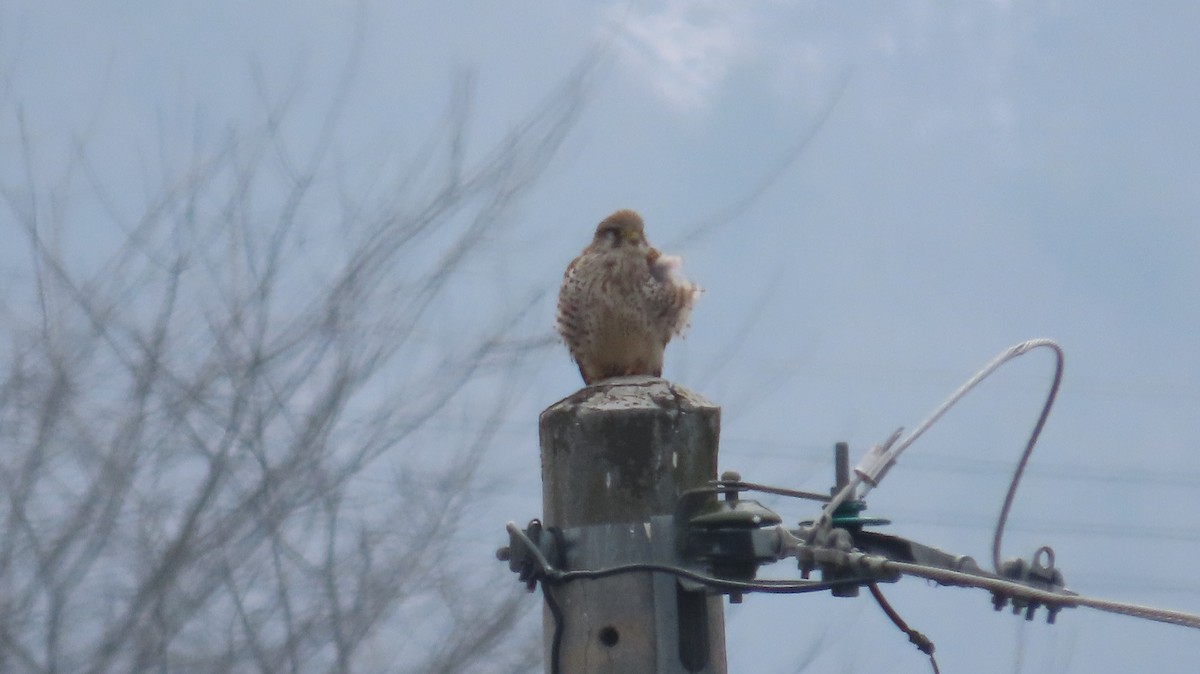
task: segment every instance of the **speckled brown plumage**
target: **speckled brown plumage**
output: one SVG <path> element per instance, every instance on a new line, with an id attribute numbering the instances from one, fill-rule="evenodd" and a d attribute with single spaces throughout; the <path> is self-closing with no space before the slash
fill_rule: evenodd
<path id="1" fill-rule="evenodd" d="M 597 225 L 593 241 L 567 268 L 560 290 L 556 326 L 587 384 L 616 376 L 642 374 L 661 376 L 665 346 L 674 334 L 681 334 L 687 326 L 693 304 L 700 291 L 699 287 L 680 275 L 680 258 L 663 255 L 648 244 L 640 215 L 631 210 L 618 210 Z"/>

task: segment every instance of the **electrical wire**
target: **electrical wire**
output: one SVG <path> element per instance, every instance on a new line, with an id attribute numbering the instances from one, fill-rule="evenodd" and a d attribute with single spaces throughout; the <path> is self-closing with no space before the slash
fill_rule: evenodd
<path id="1" fill-rule="evenodd" d="M 548 583 L 544 578 L 540 584 L 545 602 L 552 616 L 555 627 L 553 633 L 550 660 L 552 674 L 559 674 L 561 658 L 561 647 L 563 634 L 565 627 L 565 620 L 562 609 Z"/>
<path id="2" fill-rule="evenodd" d="M 517 538 L 533 556 L 537 567 L 534 579 L 557 585 L 583 579 L 597 579 L 626 573 L 641 572 L 661 572 L 684 578 L 718 589 L 784 594 L 815 592 L 851 585 L 858 585 L 871 580 L 867 577 L 857 577 L 825 581 L 805 581 L 775 580 L 741 581 L 716 577 L 674 565 L 642 562 L 619 565 L 598 569 L 563 571 L 551 565 L 540 549 L 516 523 L 510 522 L 505 526 L 509 533 Z"/>
<path id="3" fill-rule="evenodd" d="M 556 595 L 556 588 L 576 580 L 597 579 L 628 573 L 643 572 L 665 573 L 697 582 L 714 589 L 727 591 L 795 594 L 822 591 L 845 586 L 866 585 L 885 614 L 929 658 L 934 674 L 940 674 L 932 641 L 908 625 L 884 597 L 873 577 L 850 577 L 827 581 L 799 581 L 777 580 L 742 581 L 720 578 L 670 564 L 648 563 L 632 563 L 598 569 L 563 571 L 552 566 L 536 544 L 512 521 L 505 526 L 533 557 L 536 567 L 533 579 L 540 583 L 545 601 L 554 621 L 554 632 L 551 644 L 551 673 L 560 674 L 562 640 L 566 628 L 564 615 Z M 1028 605 L 1030 610 L 1041 604 L 1053 614 L 1062 608 L 1083 607 L 1200 630 L 1200 615 L 1086 596 L 1069 591 L 1048 591 L 1004 579 L 920 564 L 892 560 L 885 557 L 857 553 L 859 563 L 875 569 L 923 578 L 948 586 L 966 586 L 988 590 L 998 597 L 1019 597 L 1035 602 Z"/>
<path id="4" fill-rule="evenodd" d="M 1060 386 L 1064 367 L 1064 355 L 1060 346 L 1051 340 L 1042 340 L 1038 343 L 1027 342 L 1032 345 L 1027 350 L 1041 346 L 1049 347 L 1055 352 L 1056 360 L 1054 376 L 1043 407 L 1027 443 L 1022 453 L 1006 494 L 998 519 L 993 538 L 992 555 L 994 568 L 999 572 L 1001 564 L 1000 553 L 1003 534 L 1017 489 L 1035 445 L 1048 417 Z"/>
<path id="5" fill-rule="evenodd" d="M 578 580 L 603 578 L 633 572 L 662 572 L 695 581 L 717 590 L 727 590 L 793 594 L 822 591 L 849 585 L 867 585 L 876 601 L 892 621 L 921 651 L 929 656 L 934 673 L 939 674 L 932 641 L 908 625 L 891 606 L 871 578 L 859 577 L 827 581 L 805 581 L 765 580 L 750 582 L 718 578 L 673 565 L 646 563 L 634 563 L 598 569 L 565 572 L 549 567 L 541 567 L 540 579 L 544 596 L 555 623 L 555 630 L 552 640 L 552 674 L 558 674 L 565 620 L 552 587 Z M 918 564 L 878 558 L 879 568 L 926 579 L 950 586 L 966 586 L 984 589 L 1004 597 L 1020 597 L 1043 604 L 1050 611 L 1080 606 L 1123 615 L 1196 629 L 1200 629 L 1200 615 L 1086 596 L 1067 591 L 1053 592 L 1002 579 Z M 530 548 L 536 559 L 545 559 L 535 546 Z M 521 533 L 520 537 L 525 544 L 532 546 L 532 542 Z"/>
<path id="6" fill-rule="evenodd" d="M 1057 356 L 1054 377 L 1038 419 L 1023 451 L 1007 493 L 993 538 L 993 564 L 998 572 L 1000 568 L 1000 547 L 1005 526 L 1017 488 L 1027 463 L 1051 410 L 1061 383 L 1064 362 L 1063 349 L 1051 339 L 1039 338 L 1020 343 L 1003 351 L 963 384 L 910 434 L 903 440 L 894 445 L 903 429 L 898 429 L 880 449 L 884 452 L 878 464 L 881 468 L 875 481 L 881 480 L 887 469 L 898 459 L 900 455 L 957 403 L 986 378 L 1001 366 L 1012 359 L 1037 348 L 1051 348 Z M 818 529 L 830 527 L 835 509 L 853 495 L 858 487 L 865 481 L 865 473 L 856 469 L 852 478 L 824 507 L 811 536 L 815 537 Z M 874 485 L 869 482 L 863 492 L 863 497 Z"/>
<path id="7" fill-rule="evenodd" d="M 536 573 L 533 579 L 539 581 L 545 601 L 554 621 L 554 631 L 551 644 L 551 674 L 560 674 L 562 641 L 565 630 L 565 617 L 552 588 L 577 580 L 598 579 L 621 574 L 639 572 L 658 572 L 667 573 L 694 581 L 716 589 L 784 594 L 792 594 L 823 591 L 847 585 L 859 585 L 870 580 L 866 578 L 848 578 L 826 581 L 791 581 L 781 580 L 739 581 L 719 578 L 673 565 L 652 563 L 633 563 L 591 570 L 562 571 L 552 566 L 540 549 L 516 523 L 510 521 L 505 527 L 532 555 L 537 566 Z"/>
<path id="8" fill-rule="evenodd" d="M 794 594 L 823 591 L 843 586 L 860 585 L 869 578 L 853 578 L 824 581 L 798 581 L 767 579 L 755 581 L 738 581 L 711 576 L 674 565 L 638 562 L 591 570 L 581 570 L 565 572 L 558 571 L 547 574 L 547 579 L 557 583 L 564 583 L 582 579 L 593 580 L 626 573 L 643 572 L 661 572 L 694 581 L 719 590 L 747 591 L 780 594 Z"/>
<path id="9" fill-rule="evenodd" d="M 1070 592 L 1053 592 L 998 578 L 983 576 L 919 564 L 891 560 L 881 561 L 882 568 L 935 581 L 943 585 L 968 586 L 986 589 L 1004 596 L 1017 596 L 1033 600 L 1055 608 L 1083 607 L 1196 629 L 1200 629 L 1200 616 L 1183 612 L 1091 597 Z"/>
<path id="10" fill-rule="evenodd" d="M 1183 472 L 1167 469 L 1156 470 L 1124 465 L 1077 465 L 1042 460 L 1030 468 L 1029 475 L 1058 481 L 1089 483 L 1096 482 L 1119 486 L 1146 486 L 1191 489 L 1200 488 L 1200 472 Z M 722 436 L 722 458 L 739 457 L 756 460 L 764 458 L 785 460 L 823 468 L 828 463 L 828 447 L 824 444 L 803 446 L 801 455 L 790 439 L 769 439 L 761 437 L 726 438 Z M 905 471 L 947 473 L 961 475 L 992 475 L 998 470 L 1010 471 L 1011 460 L 964 456 L 960 454 L 932 449 L 906 459 Z M 823 501 L 828 501 L 830 497 L 826 495 Z"/>
<path id="11" fill-rule="evenodd" d="M 540 582 L 546 602 L 555 623 L 551 657 L 551 672 L 559 674 L 561 644 L 566 621 L 552 587 L 582 579 L 597 579 L 626 573 L 643 572 L 667 573 L 696 582 L 717 590 L 740 592 L 799 593 L 822 591 L 848 585 L 867 585 L 880 607 L 920 650 L 928 655 L 935 674 L 939 673 L 932 642 L 905 622 L 888 602 L 872 577 L 856 577 L 827 581 L 798 581 L 776 580 L 744 581 L 720 578 L 670 564 L 634 563 L 589 570 L 562 571 L 553 567 L 535 543 L 513 522 L 506 527 L 532 554 L 537 567 L 534 579 Z M 1060 346 L 1050 339 L 1034 339 L 1016 345 L 1004 351 L 968 380 L 898 445 L 899 430 L 883 445 L 875 449 L 880 453 L 874 476 L 862 494 L 874 487 L 900 455 L 972 389 L 1006 362 L 1037 348 L 1049 348 L 1055 352 L 1055 372 L 1043 406 L 1018 462 L 1004 500 L 993 537 L 992 554 L 994 567 L 1000 572 L 1000 550 L 1004 532 L 1018 486 L 1056 398 L 1063 376 L 1064 354 Z M 1030 601 L 1029 610 L 1043 604 L 1053 614 L 1062 608 L 1083 606 L 1103 611 L 1192 628 L 1200 630 L 1200 615 L 1085 596 L 1069 591 L 1050 591 L 999 578 L 870 556 L 878 569 L 924 578 L 945 585 L 967 586 L 989 590 L 998 597 L 1020 597 Z M 819 529 L 830 527 L 834 510 L 853 494 L 864 481 L 866 473 L 857 469 L 850 481 L 833 497 L 737 481 L 716 481 L 712 485 L 686 493 L 724 493 L 750 490 L 795 497 L 828 501 L 808 537 L 811 544 Z"/>
<path id="12" fill-rule="evenodd" d="M 554 621 L 554 631 L 551 644 L 551 674 L 560 674 L 562 642 L 566 627 L 563 612 L 551 588 L 576 580 L 603 578 L 621 574 L 639 572 L 661 572 L 696 581 L 713 588 L 726 590 L 789 594 L 823 591 L 840 586 L 861 584 L 865 579 L 844 579 L 833 581 L 807 581 L 803 582 L 764 580 L 753 582 L 735 581 L 713 577 L 676 566 L 650 563 L 633 563 L 599 569 L 564 572 L 551 569 L 540 580 L 543 595 Z"/>
<path id="13" fill-rule="evenodd" d="M 911 642 L 923 653 L 929 657 L 934 674 L 940 674 L 940 670 L 934 655 L 935 647 L 932 641 L 922 633 L 910 627 L 890 604 L 879 588 L 877 583 L 872 582 L 867 585 L 873 598 L 897 628 L 906 634 Z"/>
<path id="14" fill-rule="evenodd" d="M 722 479 L 710 482 L 707 486 L 689 489 L 681 493 L 678 500 L 681 501 L 690 496 L 698 494 L 724 494 L 748 491 L 752 491 L 793 498 L 823 502 L 828 502 L 832 497 L 827 494 L 797 490 L 738 480 L 728 480 Z"/>

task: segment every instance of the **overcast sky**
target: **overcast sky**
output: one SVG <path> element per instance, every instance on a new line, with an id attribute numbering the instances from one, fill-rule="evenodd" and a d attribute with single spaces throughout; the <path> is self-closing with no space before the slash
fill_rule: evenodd
<path id="1" fill-rule="evenodd" d="M 473 72 L 472 147 L 482 153 L 587 58 L 597 61 L 585 111 L 545 180 L 513 215 L 519 223 L 473 264 L 479 286 L 549 288 L 527 327 L 535 335 L 549 332 L 562 267 L 588 242 L 595 223 L 618 207 L 642 212 L 651 242 L 684 257 L 685 271 L 705 288 L 686 340 L 670 345 L 664 375 L 724 406 L 721 465 L 754 480 L 819 491 L 829 486 L 832 443 L 849 440 L 856 456 L 900 425 L 911 428 L 1000 349 L 1030 337 L 1054 337 L 1066 350 L 1067 377 L 1016 504 L 1004 552 L 1027 557 L 1041 544 L 1052 545 L 1069 586 L 1082 593 L 1200 612 L 1194 561 L 1200 553 L 1200 127 L 1200 4 L 1189 2 L 813 2 L 700 0 L 659 2 L 226 0 L 196 2 L 0 0 L 0 154 L 17 152 L 13 121 L 18 104 L 49 174 L 67 161 L 72 138 L 84 138 L 132 212 L 143 201 L 162 140 L 219 131 L 262 112 L 253 72 L 273 92 L 298 91 L 293 133 L 314 133 L 347 61 L 356 63 L 345 104 L 343 146 L 346 164 L 415 151 L 446 112 L 456 76 Z M 895 520 L 888 531 L 984 560 L 1009 473 L 1035 417 L 1053 365 L 1047 353 L 1019 358 L 915 445 L 870 500 L 871 512 Z M 993 612 L 983 591 L 931 587 L 913 579 L 887 589 L 901 615 L 935 641 L 944 672 L 1195 672 L 1200 632 L 1079 609 L 1065 612 L 1054 627 Z M 928 664 L 868 599 L 752 596 L 727 612 L 730 672 L 791 672 L 816 648 L 812 672 L 928 672 Z M 564 349 L 554 349 L 526 373 L 521 402 L 496 453 L 515 486 L 478 535 L 502 542 L 504 520 L 538 516 L 536 413 L 581 385 Z M 770 501 L 791 522 L 814 514 L 809 505 Z M 101 244 L 117 235 L 99 224 L 81 237 Z"/>

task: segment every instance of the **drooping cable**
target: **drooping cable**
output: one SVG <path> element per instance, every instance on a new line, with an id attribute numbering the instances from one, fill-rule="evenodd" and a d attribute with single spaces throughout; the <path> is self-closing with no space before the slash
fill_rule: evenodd
<path id="1" fill-rule="evenodd" d="M 1004 350 L 983 368 L 965 382 L 909 435 L 897 444 L 902 429 L 898 429 L 885 443 L 875 446 L 855 468 L 853 477 L 825 506 L 813 532 L 830 525 L 834 511 L 863 484 L 867 485 L 860 496 L 864 496 L 880 482 L 901 454 L 975 387 L 1006 362 L 1034 349 L 1043 347 L 1052 349 L 1056 356 L 1056 366 L 1052 384 L 1038 419 L 1023 452 L 1003 507 L 993 542 L 993 563 L 999 571 L 999 549 L 1005 523 L 1022 474 L 1056 398 L 1063 372 L 1063 351 L 1057 343 L 1049 339 L 1041 338 L 1026 341 Z"/>
<path id="2" fill-rule="evenodd" d="M 1031 344 L 1030 349 L 1040 346 L 1051 348 L 1054 352 L 1056 359 L 1054 376 L 1044 404 L 1033 430 L 1019 460 L 1008 489 L 998 519 L 993 538 L 992 552 L 993 566 L 999 572 L 1001 564 L 1001 557 L 1000 553 L 1003 534 L 1018 486 L 1030 457 L 1050 412 L 1061 383 L 1064 366 L 1064 355 L 1060 346 L 1051 340 L 1040 340 L 1039 344 Z"/>
<path id="3" fill-rule="evenodd" d="M 597 579 L 626 573 L 641 572 L 657 572 L 666 573 L 707 585 L 716 589 L 784 594 L 793 594 L 824 591 L 838 587 L 861 584 L 871 579 L 853 577 L 827 581 L 799 581 L 767 579 L 754 581 L 744 581 L 720 578 L 675 565 L 655 563 L 639 562 L 594 569 L 563 571 L 551 565 L 540 549 L 515 522 L 508 522 L 505 529 L 521 542 L 533 557 L 536 567 L 535 580 L 559 584 L 586 579 Z"/>
<path id="4" fill-rule="evenodd" d="M 741 581 L 719 578 L 672 565 L 652 563 L 634 563 L 596 569 L 569 571 L 562 571 L 551 565 L 540 549 L 514 521 L 506 524 L 507 531 L 517 538 L 532 556 L 537 568 L 534 578 L 540 583 L 545 601 L 553 619 L 554 629 L 551 645 L 550 666 L 552 674 L 560 674 L 562 641 L 565 630 L 565 618 L 554 589 L 571 581 L 603 578 L 627 573 L 642 572 L 662 572 L 695 581 L 716 589 L 725 590 L 791 594 L 825 591 L 841 586 L 856 585 L 866 582 L 867 578 L 847 578 L 829 581 L 797 581 L 775 580 Z"/>
<path id="5" fill-rule="evenodd" d="M 551 614 L 554 623 L 550 659 L 551 674 L 560 674 L 561 650 L 562 639 L 565 629 L 565 619 L 561 608 L 549 583 L 544 578 L 540 584 L 545 602 Z"/>
<path id="6" fill-rule="evenodd" d="M 929 657 L 934 674 L 941 674 L 934 654 L 935 647 L 932 641 L 922 633 L 910 627 L 890 604 L 879 588 L 877 583 L 872 582 L 867 585 L 876 602 L 897 628 L 906 634 L 911 642 L 923 653 Z"/>
<path id="7" fill-rule="evenodd" d="M 564 615 L 555 595 L 557 587 L 568 582 L 587 579 L 597 579 L 626 573 L 643 572 L 661 572 L 692 580 L 717 589 L 784 594 L 795 594 L 830 590 L 837 586 L 861 584 L 865 579 L 842 579 L 835 581 L 800 581 L 762 580 L 754 582 L 733 581 L 705 575 L 676 566 L 648 563 L 635 563 L 592 570 L 584 570 L 565 572 L 557 571 L 541 578 L 540 583 L 545 601 L 553 619 L 554 627 L 551 645 L 550 664 L 551 674 L 560 674 L 562 640 L 566 628 Z"/>

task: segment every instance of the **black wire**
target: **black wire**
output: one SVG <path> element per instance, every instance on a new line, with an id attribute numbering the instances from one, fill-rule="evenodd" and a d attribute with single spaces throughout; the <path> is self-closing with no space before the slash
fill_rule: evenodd
<path id="1" fill-rule="evenodd" d="M 779 580 L 739 581 L 715 577 L 673 565 L 650 563 L 633 563 L 591 570 L 581 570 L 565 572 L 550 570 L 546 575 L 548 582 L 563 583 L 584 579 L 598 579 L 625 573 L 642 572 L 661 572 L 692 580 L 711 587 L 730 590 L 785 594 L 794 594 L 823 591 L 846 585 L 857 585 L 867 582 L 867 578 L 850 578 L 825 581 L 799 581 Z"/>
<path id="2" fill-rule="evenodd" d="M 1053 380 L 1040 414 L 1025 447 L 1011 481 L 998 519 L 993 539 L 992 553 L 994 569 L 999 573 L 1001 568 L 1000 551 L 1004 531 L 1020 480 L 1054 403 L 1062 380 L 1064 365 L 1064 355 L 1061 347 L 1051 341 L 1037 345 L 1052 348 L 1056 357 L 1056 366 Z"/>
<path id="3" fill-rule="evenodd" d="M 871 578 L 849 578 L 826 581 L 808 581 L 764 580 L 753 582 L 732 580 L 715 577 L 673 565 L 653 563 L 634 563 L 592 570 L 561 571 L 552 566 L 529 536 L 512 522 L 505 527 L 513 536 L 517 537 L 532 555 L 537 565 L 537 579 L 554 584 L 560 584 L 580 579 L 595 579 L 625 573 L 650 571 L 668 573 L 717 588 L 739 591 L 751 591 L 771 593 L 803 593 L 821 591 L 847 585 L 856 585 L 869 582 Z M 546 530 L 554 534 L 553 527 Z"/>
<path id="4" fill-rule="evenodd" d="M 794 498 L 824 502 L 830 501 L 832 497 L 826 494 L 796 490 L 737 480 L 717 480 L 706 486 L 687 490 L 680 494 L 679 501 L 691 495 L 707 493 L 723 494 L 747 491 L 754 491 Z"/>
<path id="5" fill-rule="evenodd" d="M 543 578 L 541 585 L 544 599 L 554 620 L 554 631 L 552 639 L 551 653 L 550 658 L 551 674 L 560 674 L 560 658 L 562 638 L 565 627 L 565 621 L 561 607 L 548 586 L 547 581 Z"/>
<path id="6" fill-rule="evenodd" d="M 833 581 L 815 581 L 803 582 L 766 580 L 754 582 L 735 581 L 709 576 L 680 567 L 650 563 L 636 563 L 599 569 L 564 572 L 544 568 L 541 583 L 543 595 L 554 621 L 550 660 L 551 674 L 560 674 L 562 641 L 565 630 L 565 619 L 551 586 L 557 586 L 577 580 L 598 579 L 625 573 L 642 572 L 662 572 L 697 581 L 713 587 L 770 593 L 786 593 L 793 594 L 827 590 L 837 586 L 862 583 L 862 579 L 845 579 Z"/>
<path id="7" fill-rule="evenodd" d="M 910 627 L 891 605 L 878 587 L 877 583 L 872 582 L 867 585 L 877 603 L 893 623 L 897 627 L 908 636 L 910 641 L 923 653 L 929 657 L 934 674 L 941 674 L 934 653 L 935 647 L 932 641 L 922 633 Z"/>

